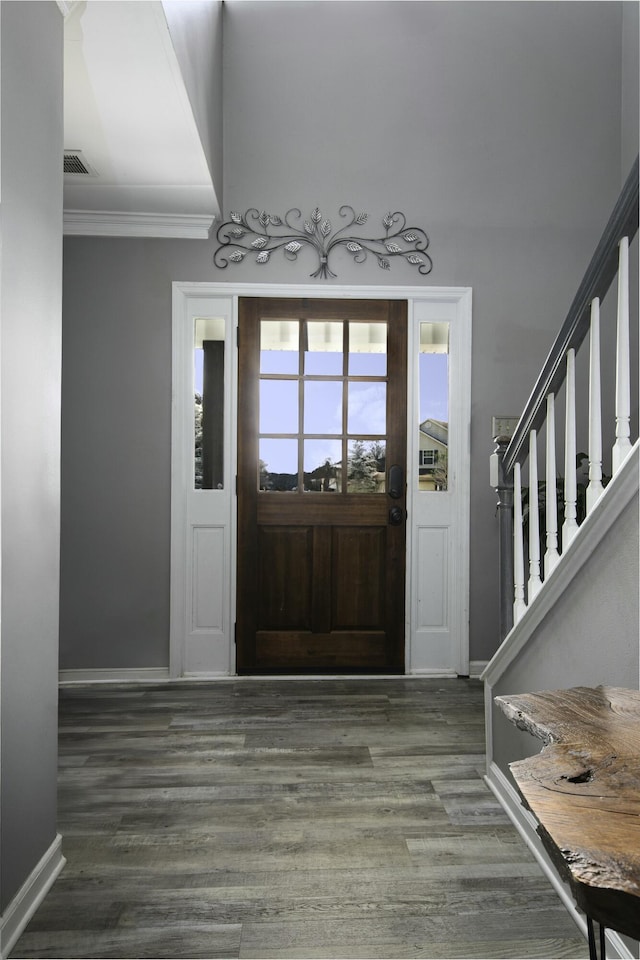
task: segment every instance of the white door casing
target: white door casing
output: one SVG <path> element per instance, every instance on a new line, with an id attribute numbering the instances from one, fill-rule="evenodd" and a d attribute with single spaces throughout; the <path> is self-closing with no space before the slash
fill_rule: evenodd
<path id="1" fill-rule="evenodd" d="M 236 348 L 238 300 L 239 296 L 308 298 L 399 299 L 408 301 L 409 332 L 408 382 L 407 521 L 406 673 L 419 675 L 452 676 L 469 674 L 468 646 L 471 345 L 471 289 L 465 288 L 362 287 L 200 283 L 173 283 L 172 378 L 171 620 L 170 633 L 170 673 L 173 678 L 235 675 L 236 466 L 237 354 Z M 418 491 L 418 361 L 419 327 L 422 321 L 450 323 L 448 490 L 436 492 Z M 224 394 L 224 476 L 222 489 L 198 490 L 194 489 L 194 323 L 196 318 L 224 319 L 225 339 Z"/>
<path id="2" fill-rule="evenodd" d="M 234 488 L 235 438 L 232 428 L 235 400 L 234 392 L 236 355 L 233 298 L 220 292 L 212 292 L 211 285 L 174 285 L 172 362 L 173 366 L 172 405 L 172 495 L 170 670 L 171 677 L 227 675 L 234 672 L 232 596 L 234 584 L 232 573 L 235 492 Z M 194 484 L 194 322 L 201 317 L 223 319 L 225 335 L 224 432 L 224 469 L 222 489 L 196 490 Z"/>

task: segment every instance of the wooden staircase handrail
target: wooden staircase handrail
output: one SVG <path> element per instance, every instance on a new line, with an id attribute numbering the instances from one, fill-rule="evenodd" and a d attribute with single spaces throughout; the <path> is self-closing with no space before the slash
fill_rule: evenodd
<path id="1" fill-rule="evenodd" d="M 557 392 L 564 379 L 566 354 L 569 349 L 574 348 L 576 352 L 589 330 L 591 300 L 597 297 L 602 301 L 618 271 L 618 246 L 622 237 L 627 236 L 631 242 L 638 230 L 639 160 L 637 156 L 562 326 L 550 351 L 504 455 L 503 467 L 507 476 L 511 473 L 516 462 L 522 459 L 528 447 L 530 430 L 539 430 L 546 417 L 546 399 L 549 394 Z"/>

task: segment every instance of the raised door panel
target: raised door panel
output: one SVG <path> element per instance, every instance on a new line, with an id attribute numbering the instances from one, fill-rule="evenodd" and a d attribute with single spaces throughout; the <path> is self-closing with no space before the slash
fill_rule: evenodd
<path id="1" fill-rule="evenodd" d="M 333 530 L 333 555 L 332 559 L 333 577 L 333 628 L 338 630 L 353 629 L 369 630 L 374 629 L 383 630 L 385 626 L 386 591 L 385 586 L 386 527 L 340 527 Z"/>
<path id="2" fill-rule="evenodd" d="M 432 528 L 420 528 L 418 532 L 418 579 L 423 588 L 419 594 L 417 630 L 443 629 L 448 627 L 447 617 L 448 607 L 448 578 L 447 574 L 449 565 L 448 550 L 449 530 L 445 527 L 436 527 Z"/>
<path id="3" fill-rule="evenodd" d="M 260 527 L 258 531 L 258 558 L 259 580 L 258 603 L 258 630 L 294 629 L 309 631 L 312 627 L 312 594 L 313 568 L 312 561 L 313 531 L 311 527 Z"/>
<path id="4" fill-rule="evenodd" d="M 192 581 L 193 591 L 191 608 L 192 612 L 192 631 L 222 632 L 223 627 L 224 605 L 223 585 L 220 579 L 213 580 L 210 571 L 224 569 L 225 547 L 225 529 L 220 527 L 206 527 L 198 526 L 193 528 L 192 553 Z"/>

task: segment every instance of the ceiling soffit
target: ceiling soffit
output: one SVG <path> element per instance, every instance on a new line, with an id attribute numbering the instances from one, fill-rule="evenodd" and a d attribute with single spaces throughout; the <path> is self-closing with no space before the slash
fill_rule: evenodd
<path id="1" fill-rule="evenodd" d="M 65 19 L 64 82 L 64 150 L 78 151 L 89 173 L 64 174 L 65 233 L 89 235 L 206 237 L 220 208 L 161 3 L 154 0 L 87 0 L 62 4 Z"/>

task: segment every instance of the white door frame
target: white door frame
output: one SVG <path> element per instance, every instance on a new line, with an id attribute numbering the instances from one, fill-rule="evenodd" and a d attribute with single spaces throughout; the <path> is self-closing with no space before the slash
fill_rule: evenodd
<path id="1" fill-rule="evenodd" d="M 238 299 L 242 296 L 321 299 L 400 299 L 408 302 L 408 389 L 407 510 L 406 644 L 405 673 L 438 677 L 469 674 L 469 562 L 471 358 L 471 288 L 452 287 L 339 286 L 173 282 L 172 373 L 172 437 L 170 675 L 174 678 L 235 675 L 234 625 L 236 602 L 236 503 L 235 480 L 237 457 L 237 349 Z M 199 316 L 224 316 L 226 328 L 224 446 L 225 458 L 223 490 L 193 491 L 193 319 Z M 419 322 L 443 320 L 450 322 L 449 433 L 449 488 L 446 493 L 418 491 L 418 352 Z M 439 603 L 429 600 L 430 577 L 429 559 L 432 542 L 442 557 Z"/>

